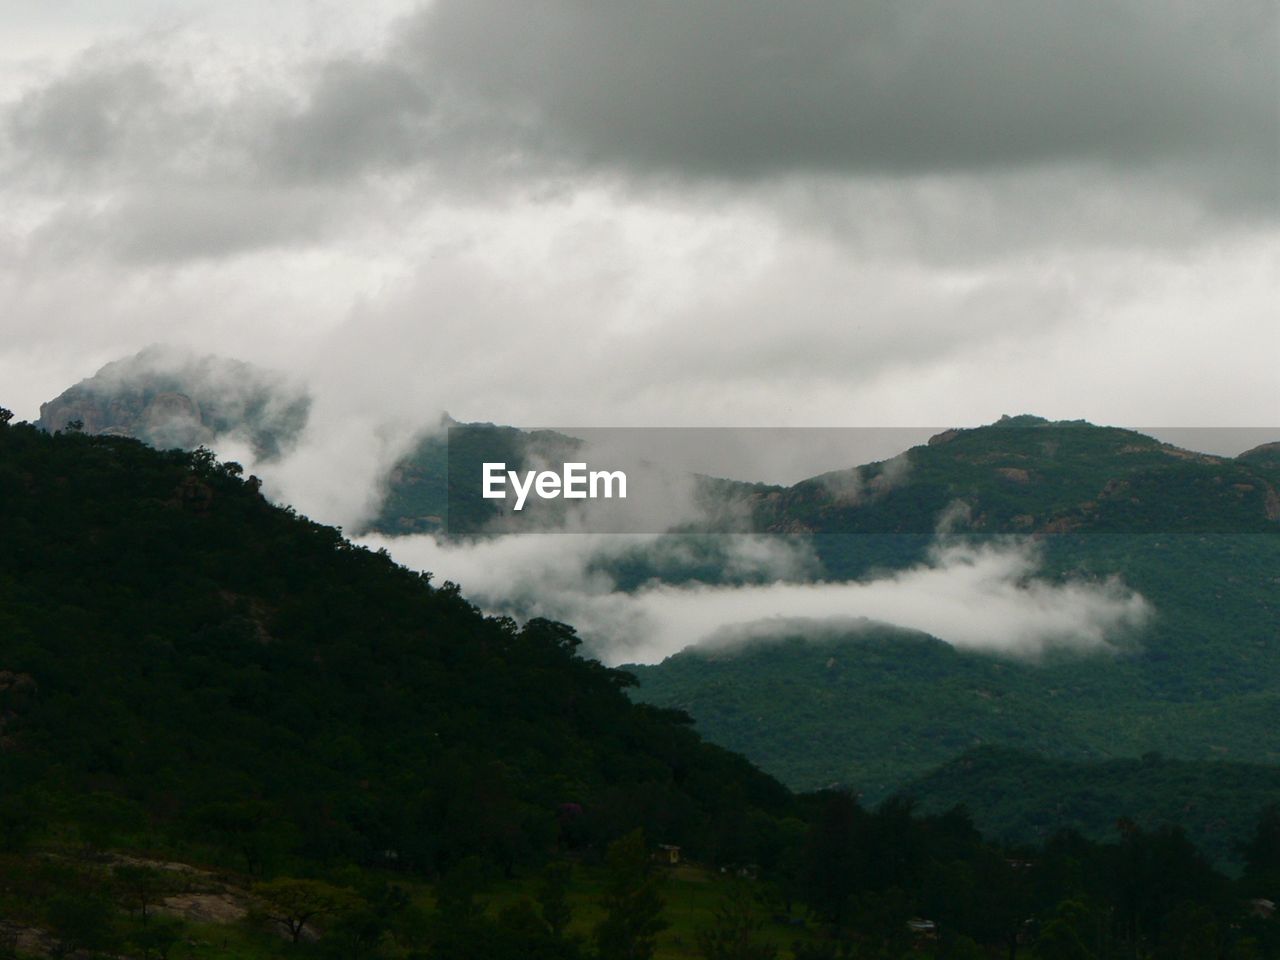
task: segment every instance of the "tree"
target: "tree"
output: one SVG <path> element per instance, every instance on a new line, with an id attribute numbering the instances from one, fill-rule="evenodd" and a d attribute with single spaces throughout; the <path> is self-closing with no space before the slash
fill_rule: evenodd
<path id="1" fill-rule="evenodd" d="M 485 885 L 485 864 L 479 857 L 471 856 L 456 863 L 436 884 L 436 912 L 441 923 L 451 926 L 467 925 L 476 922 L 483 914 L 486 907 L 477 899 Z"/>
<path id="2" fill-rule="evenodd" d="M 607 874 L 602 902 L 607 914 L 593 932 L 600 960 L 648 960 L 653 956 L 657 934 L 669 925 L 661 918 L 665 904 L 658 891 L 658 881 L 653 873 L 651 861 L 642 830 L 636 829 L 610 845 L 606 855 Z"/>
<path id="3" fill-rule="evenodd" d="M 465 858 L 452 866 L 450 870 L 440 878 L 435 887 L 436 907 L 430 922 L 431 957 L 465 960 L 485 960 L 493 954 L 494 925 L 486 918 L 486 905 L 477 898 L 485 885 L 485 863 L 478 857 L 473 856 Z"/>
<path id="4" fill-rule="evenodd" d="M 164 873 L 154 868 L 138 865 L 120 865 L 113 869 L 113 877 L 125 908 L 131 913 L 137 911 L 144 923 L 149 919 L 149 911 L 160 899 L 166 886 Z"/>
<path id="5" fill-rule="evenodd" d="M 715 911 L 711 925 L 699 932 L 697 939 L 700 953 L 707 960 L 774 960 L 777 955 L 776 946 L 759 941 L 758 934 L 765 921 L 753 893 L 745 884 L 735 884 Z"/>
<path id="6" fill-rule="evenodd" d="M 158 960 L 166 960 L 171 950 L 182 937 L 182 922 L 175 917 L 157 916 L 136 929 L 128 939 L 133 946 L 141 949 L 143 960 L 150 960 L 154 957 Z"/>
<path id="7" fill-rule="evenodd" d="M 1252 837 L 1241 849 L 1245 859 L 1244 881 L 1250 892 L 1259 896 L 1269 895 L 1274 899 L 1276 891 L 1280 889 L 1280 803 L 1270 805 L 1262 811 Z"/>
<path id="8" fill-rule="evenodd" d="M 1086 946 L 1084 933 L 1089 921 L 1089 910 L 1081 901 L 1069 900 L 1059 904 L 1053 916 L 1043 927 L 1036 941 L 1036 956 L 1045 960 L 1091 960 L 1093 955 Z"/>
<path id="9" fill-rule="evenodd" d="M 484 960 L 581 960 L 582 955 L 575 941 L 555 935 L 547 926 L 532 903 L 524 898 L 500 910 L 486 953 L 481 955 Z"/>
<path id="10" fill-rule="evenodd" d="M 818 798 L 821 805 L 814 816 L 804 847 L 800 890 L 802 899 L 824 920 L 836 924 L 845 919 L 851 896 L 867 874 L 865 853 L 860 842 L 866 817 L 853 796 L 846 790 L 826 792 Z"/>
<path id="11" fill-rule="evenodd" d="M 914 912 L 914 904 L 910 892 L 898 887 L 891 887 L 881 892 L 867 890 L 851 896 L 847 913 L 850 919 L 849 926 L 863 943 L 871 945 L 878 955 L 886 957 L 900 957 L 910 949 L 911 935 L 908 923 Z"/>
<path id="12" fill-rule="evenodd" d="M 370 904 L 365 904 L 342 912 L 327 929 L 324 943 L 328 955 L 346 960 L 357 960 L 378 955 L 383 941 L 388 931 L 387 918 Z"/>
<path id="13" fill-rule="evenodd" d="M 12 420 L 14 415 L 12 411 L 4 407 L 0 407 L 0 426 L 7 425 Z"/>
<path id="14" fill-rule="evenodd" d="M 289 934 L 292 941 L 297 944 L 305 928 L 320 918 L 355 910 L 361 904 L 361 898 L 350 889 L 337 887 L 319 880 L 282 877 L 274 880 L 255 884 L 251 890 L 262 902 L 261 916 L 284 928 Z"/>
<path id="15" fill-rule="evenodd" d="M 0 796 L 0 850 L 9 853 L 18 853 L 24 850 L 29 840 L 42 824 L 37 797 L 28 792 L 21 793 L 6 793 Z"/>
<path id="16" fill-rule="evenodd" d="M 267 873 L 267 867 L 289 846 L 289 842 L 296 829 L 293 824 L 280 821 L 267 804 L 256 800 L 211 803 L 197 809 L 192 817 L 194 826 L 204 835 L 222 847 L 236 850 L 243 859 L 248 873 L 255 875 Z"/>
<path id="17" fill-rule="evenodd" d="M 111 909 L 106 902 L 96 897 L 72 893 L 64 893 L 55 896 L 45 908 L 46 918 L 59 942 L 54 952 L 54 956 L 65 957 L 84 949 L 94 950 L 103 949 L 108 945 L 111 935 Z"/>
<path id="18" fill-rule="evenodd" d="M 571 869 L 569 863 L 551 863 L 545 869 L 538 890 L 537 898 L 542 918 L 555 938 L 562 937 L 572 918 L 572 913 L 567 894 L 567 890 Z"/>

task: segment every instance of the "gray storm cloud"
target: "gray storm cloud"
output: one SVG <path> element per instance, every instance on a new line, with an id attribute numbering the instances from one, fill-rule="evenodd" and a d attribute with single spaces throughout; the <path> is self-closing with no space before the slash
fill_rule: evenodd
<path id="1" fill-rule="evenodd" d="M 753 0 L 653 4 L 380 0 L 369 5 L 125 0 L 104 6 L 30 4 L 13 10 L 0 41 L 0 302 L 0 402 L 31 418 L 41 402 L 106 363 L 160 340 L 291 371 L 312 385 L 315 461 L 300 465 L 280 495 L 323 517 L 348 524 L 368 509 L 367 481 L 412 431 L 443 408 L 464 420 L 571 425 L 909 425 L 989 422 L 1010 408 L 1108 422 L 1202 425 L 1271 422 L 1276 408 L 1277 104 L 1274 2 L 887 3 L 775 5 Z M 157 28 L 151 13 L 183 9 Z"/>
<path id="2" fill-rule="evenodd" d="M 977 544 L 940 540 L 923 564 L 874 579 L 848 582 L 804 582 L 794 578 L 806 565 L 803 548 L 785 539 L 730 538 L 724 549 L 737 560 L 739 571 L 771 576 L 768 582 L 710 586 L 654 583 L 633 592 L 621 592 L 597 562 L 616 551 L 653 548 L 662 538 L 575 537 L 527 535 L 486 540 L 464 545 L 446 545 L 428 537 L 365 539 L 369 546 L 387 548 L 397 560 L 412 567 L 444 571 L 489 611 L 545 616 L 572 622 L 579 628 L 591 653 L 609 663 L 656 662 L 687 647 L 793 634 L 856 630 L 867 623 L 882 623 L 925 632 L 964 650 L 1033 658 L 1054 650 L 1103 652 L 1117 648 L 1154 613 L 1147 601 L 1118 581 L 1052 581 L 1039 577 L 1039 553 L 1032 542 L 1009 540 Z"/>
<path id="3" fill-rule="evenodd" d="M 1180 167 L 1210 191 L 1274 202 L 1277 147 L 1277 7 L 1253 0 L 1212 4 L 1158 0 L 1022 3 L 1015 0 L 912 4 L 819 2 L 783 6 L 766 0 L 583 4 L 567 0 L 537 0 L 514 8 L 497 0 L 438 0 L 414 22 L 398 55 L 417 62 L 432 87 L 452 94 L 530 152 L 562 151 L 582 163 L 665 170 L 679 175 L 760 176 L 820 171 L 900 174 L 1077 162 Z"/>
<path id="4" fill-rule="evenodd" d="M 1076 213 L 1056 224 L 1061 231 L 1090 216 L 1087 184 L 1105 183 L 1154 212 L 1169 208 L 1149 194 L 1198 197 L 1197 206 L 1254 221 L 1280 212 L 1276 178 L 1280 155 L 1278 17 L 1275 3 L 1241 0 L 1213 4 L 1153 1 L 1022 4 L 1011 0 L 909 4 L 817 2 L 785 7 L 764 0 L 585 5 L 567 0 L 438 0 L 392 23 L 383 46 L 305 59 L 277 76 L 223 70 L 220 83 L 142 45 L 95 46 L 62 70 L 26 88 L 0 111 L 5 177 L 38 193 L 79 191 L 84 201 L 50 219 L 50 226 L 131 258 L 188 258 L 317 241 L 368 205 L 406 196 L 561 195 L 591 181 L 630 180 L 661 192 L 673 184 L 776 182 L 829 178 L 826 194 L 852 178 L 873 189 L 853 194 L 853 223 L 891 196 L 897 217 L 910 216 L 912 190 L 938 191 L 938 177 L 970 194 L 961 222 L 982 220 L 984 178 L 993 178 L 1020 204 L 1053 209 L 1044 196 L 1068 198 Z M 827 199 L 806 215 L 821 220 Z M 1151 229 L 1167 229 L 1167 211 Z"/>

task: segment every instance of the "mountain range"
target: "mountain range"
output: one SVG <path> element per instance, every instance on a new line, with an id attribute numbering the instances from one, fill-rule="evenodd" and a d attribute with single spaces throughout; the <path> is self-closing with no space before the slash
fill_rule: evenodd
<path id="1" fill-rule="evenodd" d="M 689 713 L 704 736 L 745 756 L 795 789 L 848 785 L 872 803 L 905 789 L 929 806 L 961 795 L 983 825 L 1025 840 L 1053 826 L 1007 810 L 1007 801 L 989 790 L 956 788 L 956 771 L 991 770 L 990 747 L 1009 764 L 1058 764 L 1062 805 L 1113 776 L 1115 765 L 1155 753 L 1204 768 L 1177 787 L 1191 806 L 1214 803 L 1201 787 L 1238 775 L 1252 783 L 1280 759 L 1273 733 L 1280 697 L 1280 443 L 1265 444 L 1234 457 L 1199 454 L 1130 430 L 1017 415 L 982 428 L 947 430 L 889 460 L 828 473 L 785 487 L 698 476 L 696 489 L 707 502 L 732 506 L 682 534 L 694 538 L 732 530 L 802 539 L 818 559 L 811 580 L 865 582 L 928 564 L 940 532 L 960 543 L 1031 543 L 1037 558 L 1037 577 L 1050 584 L 1119 582 L 1145 599 L 1153 612 L 1146 626 L 1093 652 L 1055 651 L 1037 658 L 961 650 L 933 636 L 876 622 L 814 633 L 790 625 L 768 640 L 712 649 L 691 648 L 658 664 L 627 666 L 641 683 L 629 693 L 634 700 Z M 46 429 L 74 414 L 88 432 L 129 433 L 156 445 L 190 446 L 224 433 L 248 434 L 262 451 L 277 454 L 296 441 L 306 422 L 306 394 L 273 392 L 273 378 L 250 372 L 230 403 L 206 391 L 209 383 L 247 373 L 232 361 L 203 361 L 154 377 L 146 357 L 107 369 L 41 408 Z M 442 532 L 451 507 L 481 527 L 495 508 L 477 496 L 449 490 L 449 463 L 547 458 L 574 448 L 570 436 L 446 420 L 433 427 L 390 469 L 384 498 L 366 529 L 388 535 Z M 1202 837 L 1227 860 L 1250 812 L 1244 804 Z M 1122 805 L 1081 801 L 1083 829 L 1101 836 Z M 621 588 L 637 588 L 659 574 L 641 564 L 617 577 Z M 720 573 L 694 568 L 663 577 L 688 584 Z"/>

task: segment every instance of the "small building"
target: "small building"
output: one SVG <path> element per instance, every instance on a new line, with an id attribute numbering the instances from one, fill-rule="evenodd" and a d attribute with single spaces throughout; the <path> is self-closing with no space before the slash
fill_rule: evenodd
<path id="1" fill-rule="evenodd" d="M 929 941 L 937 939 L 937 926 L 935 922 L 926 918 L 915 917 L 907 921 L 907 927 L 913 938 L 917 941 Z"/>
<path id="2" fill-rule="evenodd" d="M 654 858 L 656 861 L 666 865 L 678 865 L 681 861 L 681 849 L 679 845 L 659 844 L 654 854 Z"/>

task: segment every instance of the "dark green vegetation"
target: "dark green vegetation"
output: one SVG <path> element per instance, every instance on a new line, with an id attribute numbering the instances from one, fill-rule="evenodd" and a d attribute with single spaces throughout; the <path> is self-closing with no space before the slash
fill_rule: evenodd
<path id="1" fill-rule="evenodd" d="M 511 867 L 571 835 L 575 843 L 593 844 L 635 825 L 706 855 L 728 854 L 739 839 L 727 834 L 726 808 L 779 815 L 790 803 L 784 789 L 736 757 L 700 742 L 680 715 L 631 704 L 622 692 L 630 677 L 576 656 L 577 637 L 564 625 L 484 617 L 450 585 L 435 589 L 428 580 L 260 498 L 255 485 L 202 451 L 157 453 L 132 440 L 72 434 L 49 436 L 21 424 L 0 433 L 0 631 L 5 700 L 0 780 L 63 798 L 40 806 L 54 816 L 101 818 L 103 824 L 239 849 L 244 867 L 254 871 L 276 856 L 390 859 L 430 872 L 480 850 Z M 584 812 L 567 823 L 561 804 L 578 804 Z"/>
<path id="2" fill-rule="evenodd" d="M 1098 760 L 1157 752 L 1196 759 L 1202 774 L 1189 780 L 1153 778 L 1144 784 L 1153 791 L 1141 808 L 1130 805 L 1135 793 L 1110 790 L 1108 768 L 1074 765 L 1069 776 L 1052 782 L 1064 792 L 1060 803 L 1039 807 L 1045 795 L 1024 789 L 1007 798 L 981 789 L 962 795 L 985 828 L 1010 828 L 1012 837 L 1029 838 L 1024 825 L 1038 817 L 1041 832 L 1058 826 L 1049 812 L 1082 804 L 1092 812 L 1079 825 L 1093 836 L 1103 836 L 1117 817 L 1196 807 L 1196 816 L 1171 822 L 1211 821 L 1217 826 L 1210 847 L 1219 856 L 1249 828 L 1258 787 L 1265 782 L 1280 796 L 1280 767 L 1224 766 L 1223 759 L 1246 759 L 1270 765 L 1278 759 L 1272 731 L 1280 706 L 1270 648 L 1242 642 L 1229 662 L 1231 621 L 1217 627 L 1220 647 L 1205 649 L 1194 627 L 1215 625 L 1205 616 L 1179 630 L 1170 625 L 1163 649 L 1147 638 L 1134 650 L 1113 654 L 1060 654 L 1035 662 L 962 652 L 927 636 L 871 626 L 864 632 L 831 639 L 793 638 L 719 651 L 688 650 L 656 666 L 630 668 L 642 681 L 635 694 L 690 711 L 707 737 L 737 749 L 794 786 L 810 789 L 835 782 L 848 784 L 874 803 L 975 746 L 995 744 L 1046 757 Z M 1264 781 L 1244 777 L 1225 780 L 1256 785 L 1241 791 L 1240 802 L 1221 805 L 1216 770 L 1274 774 Z M 917 783 L 910 788 L 925 800 L 931 795 Z M 999 818 L 1021 808 L 1009 824 Z"/>
<path id="3" fill-rule="evenodd" d="M 1242 453 L 1235 460 L 1258 467 L 1274 469 L 1280 469 L 1280 441 L 1260 445 Z"/>
<path id="4" fill-rule="evenodd" d="M 1274 731 L 1280 712 L 1280 472 L 1265 446 L 1233 460 L 1178 451 L 1132 432 L 1014 418 L 997 426 L 945 434 L 888 464 L 871 465 L 840 484 L 808 482 L 760 505 L 777 529 L 809 529 L 826 577 L 872 578 L 927 560 L 934 538 L 921 532 L 952 506 L 958 536 L 989 545 L 1018 530 L 1035 538 L 1045 579 L 1099 582 L 1115 575 L 1154 605 L 1155 617 L 1139 634 L 1115 639 L 1111 653 L 1060 654 L 1035 661 L 962 652 L 929 637 L 878 627 L 836 638 L 792 638 L 735 650 L 686 651 L 657 666 L 632 668 L 641 680 L 636 697 L 689 711 L 706 737 L 733 748 L 798 789 L 843 782 L 875 802 L 979 745 L 995 745 L 1058 760 L 1135 759 L 1150 752 L 1195 761 L 1280 762 Z M 1251 781 L 1238 802 L 1222 804 L 1221 816 L 1202 819 L 1224 796 L 1211 786 L 1215 765 L 1188 779 L 1155 777 L 1143 785 L 1154 793 L 1114 789 L 1114 768 L 1076 765 L 1057 783 L 1066 793 L 1058 806 L 1037 808 L 1038 792 L 1005 799 L 983 790 L 962 793 L 981 824 L 1025 839 L 1033 821 L 1041 832 L 1051 828 L 1049 810 L 1088 809 L 1079 826 L 1098 837 L 1122 814 L 1159 820 L 1190 804 L 1214 855 L 1230 862 L 1230 847 L 1250 826 L 1257 781 L 1241 766 L 1233 782 Z M 843 505 L 831 490 L 859 491 Z M 1011 761 L 1011 777 L 1024 761 Z"/>
<path id="5" fill-rule="evenodd" d="M 732 754 L 700 742 L 680 715 L 629 702 L 626 675 L 577 656 L 573 631 L 557 623 L 486 618 L 458 594 L 260 498 L 253 481 L 204 451 L 157 453 L 132 440 L 0 426 L 0 951 L 137 957 L 409 957 L 432 958 L 798 957 L 1131 956 L 1277 956 L 1275 922 L 1250 919 L 1248 901 L 1280 880 L 1280 816 L 1273 813 L 1257 828 L 1240 882 L 1217 875 L 1178 831 L 1126 826 L 1102 845 L 1066 834 L 1031 853 L 984 842 L 962 810 L 922 817 L 898 801 L 869 811 L 840 791 L 797 798 Z M 652 865 L 653 840 L 676 844 L 705 867 L 684 873 Z M 723 882 L 721 865 L 745 879 Z"/>
<path id="6" fill-rule="evenodd" d="M 1240 864 L 1244 844 L 1256 824 L 1257 811 L 1280 798 L 1280 765 L 1173 760 L 1153 752 L 1140 758 L 1088 763 L 1052 760 L 998 748 L 976 748 L 910 784 L 905 791 L 918 799 L 923 809 L 941 811 L 960 805 L 977 812 L 976 825 L 987 835 L 1009 843 L 1038 844 L 1060 829 L 1072 829 L 1096 838 L 1110 837 L 1122 816 L 1148 829 L 1178 823 L 1201 851 L 1219 863 Z"/>

